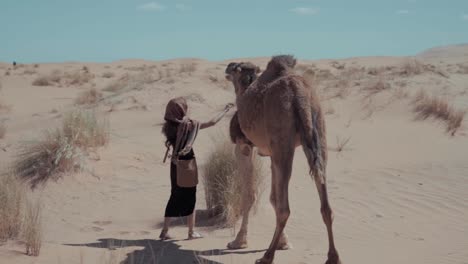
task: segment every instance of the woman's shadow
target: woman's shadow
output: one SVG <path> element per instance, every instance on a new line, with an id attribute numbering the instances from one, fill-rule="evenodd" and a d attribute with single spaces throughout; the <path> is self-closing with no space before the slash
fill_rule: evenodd
<path id="1" fill-rule="evenodd" d="M 127 254 L 126 258 L 120 264 L 149 263 L 153 264 L 158 263 L 196 263 L 219 264 L 220 262 L 213 261 L 203 258 L 203 256 L 211 255 L 207 252 L 180 249 L 182 248 L 173 241 L 163 241 L 151 239 L 130 240 L 124 239 L 105 238 L 103 239 L 99 239 L 98 242 L 85 244 L 65 244 L 68 246 L 80 246 L 106 249 L 111 250 L 115 250 L 120 248 L 133 247 L 142 247 L 142 249 L 138 249 Z"/>
<path id="2" fill-rule="evenodd" d="M 97 240 L 99 242 L 83 244 L 64 244 L 68 246 L 74 246 L 100 248 L 112 250 L 129 247 L 142 247 L 142 249 L 136 250 L 128 253 L 125 259 L 120 264 L 137 264 L 176 263 L 188 263 L 221 264 L 221 262 L 213 261 L 206 258 L 208 256 L 217 256 L 229 254 L 244 254 L 261 252 L 265 250 L 241 251 L 233 251 L 222 249 L 217 249 L 202 251 L 180 249 L 181 246 L 175 243 L 175 240 L 169 240 L 163 241 L 151 239 L 130 240 L 124 239 L 105 238 Z"/>

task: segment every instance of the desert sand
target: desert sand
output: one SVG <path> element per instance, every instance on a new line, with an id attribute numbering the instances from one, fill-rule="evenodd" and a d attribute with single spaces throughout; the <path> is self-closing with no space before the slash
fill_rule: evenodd
<path id="1" fill-rule="evenodd" d="M 39 257 L 25 256 L 22 241 L 9 241 L 0 246 L 0 264 L 16 263 L 132 263 L 252 263 L 262 256 L 270 241 L 275 227 L 274 212 L 268 200 L 270 181 L 269 168 L 258 208 L 250 219 L 249 248 L 235 251 L 226 249 L 226 244 L 234 238 L 236 229 L 213 229 L 200 223 L 198 230 L 206 236 L 201 240 L 187 241 L 187 228 L 179 224 L 170 231 L 176 240 L 161 242 L 158 238 L 165 208 L 170 192 L 169 165 L 162 162 L 165 150 L 161 127 L 166 101 L 177 96 L 187 96 L 191 118 L 206 121 L 235 99 L 233 86 L 224 79 L 224 69 L 230 61 L 251 61 L 264 69 L 269 58 L 248 58 L 215 62 L 198 59 L 182 59 L 163 61 L 126 60 L 109 63 L 92 63 L 80 62 L 25 64 L 13 68 L 12 64 L 0 63 L 0 100 L 6 107 L 0 110 L 0 121 L 8 127 L 4 138 L 0 140 L 0 165 L 6 168 L 12 162 L 20 142 L 41 136 L 41 131 L 58 126 L 63 113 L 76 107 L 74 101 L 80 93 L 93 87 L 104 94 L 96 110 L 109 117 L 111 134 L 109 144 L 87 157 L 87 170 L 65 176 L 35 189 L 30 195 L 41 200 L 43 221 L 43 246 Z M 329 195 L 335 216 L 334 227 L 336 243 L 343 263 L 380 264 L 408 263 L 441 264 L 468 263 L 468 124 L 467 117 L 453 136 L 446 132 L 443 124 L 435 119 L 417 120 L 413 108 L 413 97 L 421 90 L 444 99 L 458 109 L 468 110 L 468 45 L 432 49 L 410 57 L 371 57 L 310 61 L 299 59 L 297 70 L 299 75 L 311 69 L 315 71 L 314 85 L 319 91 L 326 116 L 329 151 L 328 175 Z M 325 263 L 327 250 L 326 231 L 319 211 L 319 201 L 302 149 L 298 147 L 290 187 L 291 214 L 286 229 L 293 249 L 276 252 L 275 263 Z M 204 164 L 215 138 L 228 135 L 229 114 L 216 127 L 201 131 L 194 147 L 200 166 Z M 85 65 L 92 76 L 82 83 L 64 83 L 45 86 L 32 86 L 34 80 L 55 70 L 66 72 L 80 72 Z M 129 83 L 119 91 L 102 91 L 107 87 L 123 78 Z M 199 184 L 197 195 L 197 209 L 205 209 L 204 188 Z M 380 81 L 385 84 L 382 89 L 371 88 Z M 409 64 L 416 68 L 416 72 L 404 71 Z M 261 158 L 268 169 L 269 158 Z M 348 139 L 341 150 L 338 145 Z"/>

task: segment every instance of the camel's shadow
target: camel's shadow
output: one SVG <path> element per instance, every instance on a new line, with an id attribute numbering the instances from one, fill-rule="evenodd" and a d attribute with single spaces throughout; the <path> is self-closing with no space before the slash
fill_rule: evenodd
<path id="1" fill-rule="evenodd" d="M 99 248 L 105 248 L 112 250 L 129 247 L 142 247 L 142 249 L 136 250 L 128 253 L 125 259 L 120 264 L 146 263 L 150 264 L 163 263 L 195 263 L 218 264 L 222 264 L 219 262 L 210 260 L 203 257 L 210 256 L 219 256 L 229 254 L 244 254 L 261 252 L 265 250 L 243 251 L 233 251 L 222 249 L 216 249 L 201 251 L 180 249 L 181 246 L 175 243 L 177 241 L 163 241 L 151 239 L 130 240 L 124 239 L 105 238 L 103 239 L 99 239 L 98 242 L 83 244 L 64 244 L 70 246 L 90 247 Z"/>

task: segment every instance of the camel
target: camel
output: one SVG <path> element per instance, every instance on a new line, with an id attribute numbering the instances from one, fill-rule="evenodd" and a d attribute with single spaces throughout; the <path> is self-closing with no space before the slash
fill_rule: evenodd
<path id="1" fill-rule="evenodd" d="M 286 249 L 290 247 L 284 229 L 290 214 L 288 195 L 288 187 L 291 174 L 295 148 L 301 145 L 306 156 L 310 170 L 309 174 L 313 177 L 319 194 L 322 217 L 327 229 L 329 245 L 327 264 L 340 264 L 341 262 L 335 246 L 332 228 L 333 214 L 328 198 L 326 181 L 327 147 L 324 117 L 315 91 L 302 76 L 296 75 L 292 72 L 297 60 L 292 56 L 285 55 L 273 57 L 267 66 L 266 70 L 257 78 L 260 69 L 250 62 L 230 63 L 225 70 L 226 78 L 233 83 L 236 96 L 237 112 L 231 121 L 230 128 L 231 139 L 236 143 L 236 153 L 241 171 L 246 182 L 245 186 L 252 186 L 249 182 L 253 171 L 252 159 L 255 147 L 260 155 L 270 157 L 271 163 L 272 178 L 270 200 L 276 214 L 276 229 L 269 247 L 262 258 L 255 263 L 272 263 L 277 249 Z M 235 240 L 228 244 L 228 248 L 234 249 L 247 247 L 247 231 L 249 211 L 255 199 L 254 192 L 247 190 L 244 198 L 242 226 Z"/>

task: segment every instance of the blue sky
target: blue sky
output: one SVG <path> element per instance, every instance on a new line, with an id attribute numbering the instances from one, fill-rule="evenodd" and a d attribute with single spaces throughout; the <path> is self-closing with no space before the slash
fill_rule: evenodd
<path id="1" fill-rule="evenodd" d="M 143 0 L 0 0 L 0 61 L 38 62 L 85 61 L 107 62 L 121 59 L 138 58 L 153 60 L 186 57 L 197 57 L 212 60 L 258 56 L 269 56 L 280 53 L 290 53 L 304 59 L 333 58 L 385 55 L 412 55 L 430 47 L 468 42 L 468 0 L 284 0 L 280 1 L 270 0 L 161 0 L 157 1 Z"/>

